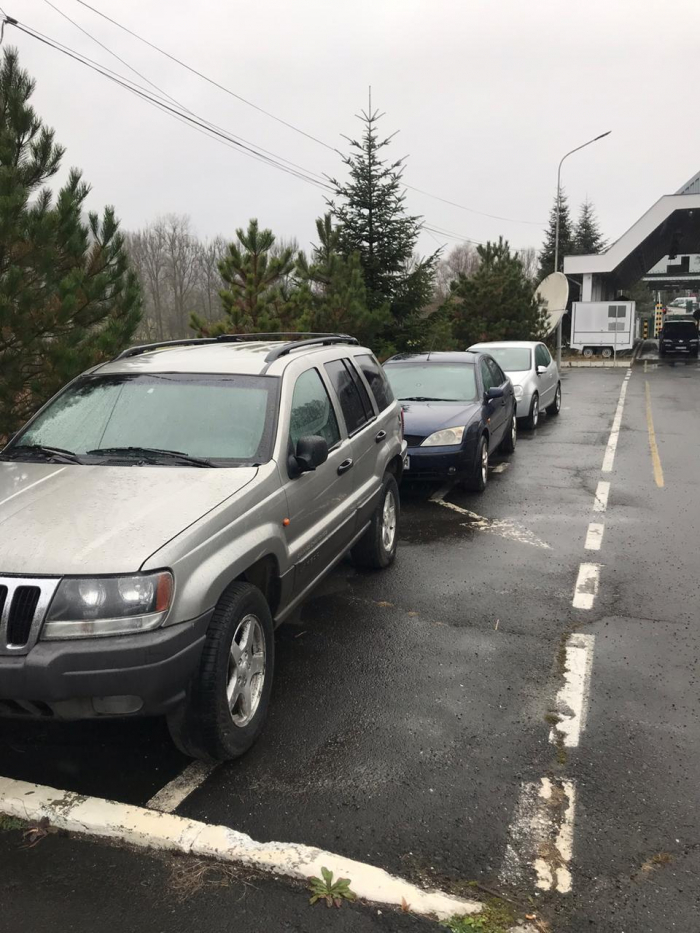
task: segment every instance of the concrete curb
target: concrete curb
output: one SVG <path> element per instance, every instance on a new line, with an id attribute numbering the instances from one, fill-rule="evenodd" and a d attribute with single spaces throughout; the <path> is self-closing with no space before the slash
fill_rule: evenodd
<path id="1" fill-rule="evenodd" d="M 400 907 L 406 903 L 412 913 L 445 919 L 453 916 L 480 912 L 483 904 L 437 891 L 426 891 L 379 868 L 305 845 L 273 842 L 260 844 L 247 835 L 221 825 L 212 825 L 171 814 L 60 790 L 51 787 L 0 777 L 0 813 L 33 823 L 44 819 L 57 828 L 141 847 L 175 852 L 240 864 L 253 869 L 304 881 L 311 876 L 320 876 L 322 867 L 329 869 L 335 877 L 350 878 L 352 889 L 359 898 L 376 903 Z"/>

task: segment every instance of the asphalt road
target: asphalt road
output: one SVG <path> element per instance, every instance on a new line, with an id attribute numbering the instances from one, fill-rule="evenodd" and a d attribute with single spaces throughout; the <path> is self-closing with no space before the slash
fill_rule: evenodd
<path id="1" fill-rule="evenodd" d="M 697 574 L 700 371 L 696 363 L 659 366 L 637 364 L 630 380 L 613 471 L 601 552 L 591 555 L 583 546 L 625 369 L 573 370 L 564 376 L 563 410 L 559 419 L 544 419 L 535 434 L 521 433 L 516 454 L 496 466 L 483 496 L 448 490 L 441 505 L 419 490 L 404 489 L 399 559 L 388 572 L 360 573 L 343 563 L 278 635 L 277 674 L 270 717 L 263 738 L 243 760 L 218 768 L 178 809 L 179 814 L 231 826 L 263 841 L 304 842 L 364 861 L 420 882 L 456 890 L 471 880 L 532 905 L 553 922 L 552 931 L 608 930 L 629 933 L 699 930 L 697 776 L 699 770 Z M 19 725 L 0 723 L 0 774 L 142 805 L 187 763 L 172 748 L 160 723 Z M 74 930 L 96 896 L 114 899 L 141 872 L 154 880 L 139 891 L 138 930 L 180 929 L 160 914 L 162 860 L 51 836 L 17 858 L 17 834 L 0 833 L 0 900 L 22 915 L 21 879 L 48 873 L 53 847 L 95 881 L 74 902 Z M 577 787 L 570 893 L 538 889 L 535 865 L 525 860 L 517 872 L 504 871 L 525 789 L 545 779 Z M 237 930 L 422 929 L 410 917 L 363 908 L 322 913 L 322 928 L 296 888 L 257 880 L 263 893 Z M 550 740 L 550 717 L 562 681 L 561 640 L 574 631 L 595 635 L 588 713 L 580 745 L 564 754 Z M 599 591 L 590 611 L 571 607 L 580 563 L 592 559 L 600 565 Z M 647 419 L 647 383 L 664 485 L 654 480 Z M 237 881 L 215 893 L 223 905 L 249 890 Z M 212 910 L 205 926 L 218 931 L 232 912 Z M 52 914 L 31 906 L 32 928 L 42 930 Z M 194 897 L 200 906 L 207 903 L 206 889 Z"/>

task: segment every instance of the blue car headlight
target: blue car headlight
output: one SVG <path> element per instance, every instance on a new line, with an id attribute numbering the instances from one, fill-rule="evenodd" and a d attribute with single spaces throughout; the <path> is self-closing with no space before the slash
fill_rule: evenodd
<path id="1" fill-rule="evenodd" d="M 443 446 L 452 446 L 461 444 L 466 426 L 457 426 L 443 429 L 432 434 L 425 439 L 421 445 L 422 447 Z"/>

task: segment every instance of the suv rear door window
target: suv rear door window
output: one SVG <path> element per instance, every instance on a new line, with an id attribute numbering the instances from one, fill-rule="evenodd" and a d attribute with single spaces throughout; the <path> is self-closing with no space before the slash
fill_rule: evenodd
<path id="1" fill-rule="evenodd" d="M 366 391 L 361 385 L 364 395 L 364 399 L 358 387 L 359 380 L 357 376 L 351 374 L 344 360 L 340 359 L 327 363 L 325 367 L 339 400 L 349 435 L 353 434 L 362 428 L 374 416 L 368 409 L 372 407 Z"/>
<path id="2" fill-rule="evenodd" d="M 354 362 L 358 365 L 369 385 L 376 402 L 378 410 L 382 411 L 393 403 L 394 399 L 393 393 L 384 372 L 375 359 L 369 355 L 362 355 L 354 358 Z"/>
<path id="3" fill-rule="evenodd" d="M 334 409 L 327 391 L 317 370 L 311 369 L 299 376 L 295 385 L 291 409 L 290 428 L 290 439 L 294 450 L 300 438 L 304 436 L 316 435 L 324 438 L 331 450 L 340 440 L 340 434 Z"/>

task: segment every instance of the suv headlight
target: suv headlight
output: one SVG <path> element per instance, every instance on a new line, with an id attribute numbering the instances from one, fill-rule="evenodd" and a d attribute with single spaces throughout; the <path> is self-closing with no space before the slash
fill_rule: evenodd
<path id="1" fill-rule="evenodd" d="M 514 385 L 513 387 L 514 391 L 514 395 L 516 400 L 520 400 L 523 398 L 524 392 L 522 385 Z"/>
<path id="2" fill-rule="evenodd" d="M 445 429 L 436 432 L 429 436 L 422 442 L 421 446 L 444 446 L 457 445 L 461 443 L 466 426 L 459 426 Z"/>
<path id="3" fill-rule="evenodd" d="M 127 634 L 155 629 L 162 623 L 170 607 L 173 590 L 173 578 L 171 573 L 163 571 L 155 573 L 107 577 L 64 578 L 59 585 L 48 612 L 41 636 L 44 640 L 51 640 Z"/>

